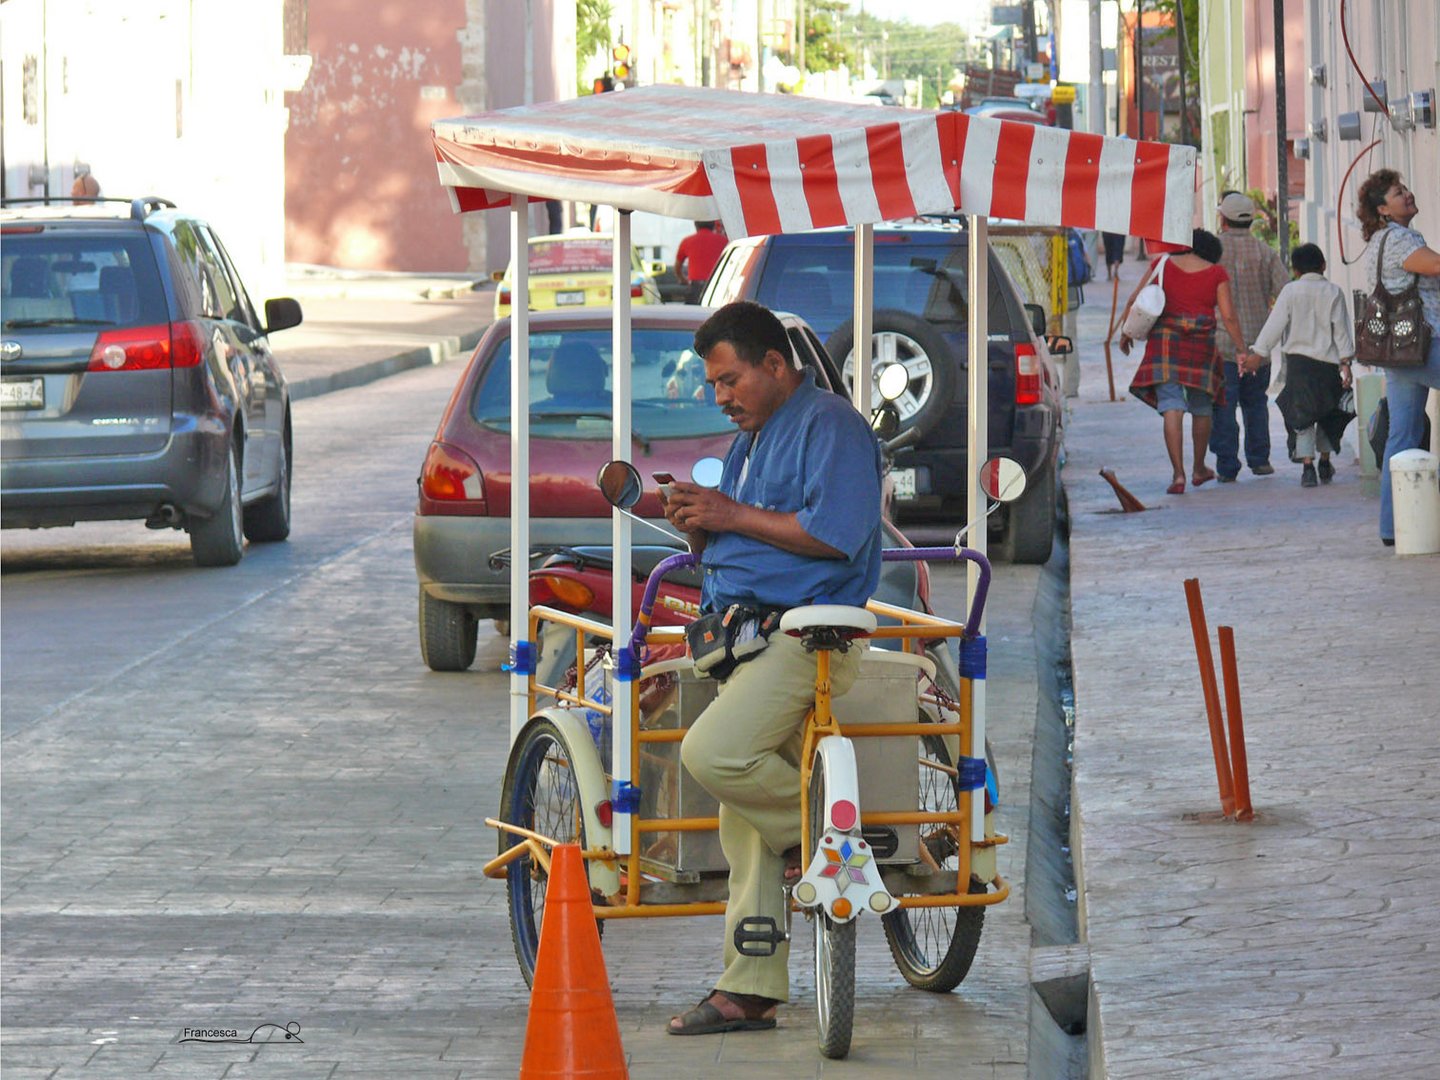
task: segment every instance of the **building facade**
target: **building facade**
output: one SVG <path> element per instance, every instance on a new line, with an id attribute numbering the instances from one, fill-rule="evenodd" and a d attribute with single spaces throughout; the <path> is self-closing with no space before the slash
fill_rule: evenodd
<path id="1" fill-rule="evenodd" d="M 4 33 L 0 48 L 3 77 L 3 195 L 8 198 L 69 196 L 77 164 L 89 165 L 106 197 L 164 196 L 213 222 L 252 289 L 275 296 L 284 286 L 284 189 L 285 93 L 304 83 L 308 61 L 296 51 L 287 16 L 295 0 L 249 0 L 240 13 L 227 0 L 9 0 L 3 4 Z"/>

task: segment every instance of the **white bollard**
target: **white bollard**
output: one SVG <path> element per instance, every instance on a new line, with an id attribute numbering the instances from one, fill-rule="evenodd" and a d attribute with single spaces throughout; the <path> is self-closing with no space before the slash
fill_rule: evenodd
<path id="1" fill-rule="evenodd" d="M 1413 449 L 1394 454 L 1389 463 L 1393 499 L 1396 555 L 1414 555 L 1440 553 L 1440 457 L 1425 450 Z"/>

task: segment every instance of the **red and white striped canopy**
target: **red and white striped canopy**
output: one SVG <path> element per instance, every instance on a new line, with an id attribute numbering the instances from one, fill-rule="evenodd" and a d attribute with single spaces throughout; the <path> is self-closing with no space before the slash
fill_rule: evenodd
<path id="1" fill-rule="evenodd" d="M 920 214 L 960 211 L 1047 225 L 1076 226 L 1189 244 L 1193 220 L 1196 156 L 1192 147 L 1129 140 L 959 113 L 871 107 L 794 96 L 659 85 L 434 122 L 432 129 L 439 174 L 458 212 L 508 205 L 511 194 L 589 202 L 695 220 L 720 219 L 731 237 L 896 220 Z"/>

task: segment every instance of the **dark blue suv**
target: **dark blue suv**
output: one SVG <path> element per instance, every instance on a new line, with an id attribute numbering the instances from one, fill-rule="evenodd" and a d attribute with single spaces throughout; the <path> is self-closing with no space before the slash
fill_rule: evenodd
<path id="1" fill-rule="evenodd" d="M 874 367 L 902 363 L 910 375 L 909 392 L 898 402 L 903 424 L 921 429 L 916 443 L 897 452 L 894 470 L 897 515 L 902 519 L 933 518 L 964 519 L 967 479 L 968 233 L 953 223 L 920 223 L 876 227 L 874 286 Z M 1059 379 L 1043 334 L 1043 310 L 1022 304 L 1007 272 L 992 252 L 989 261 L 989 454 L 1013 457 L 1027 469 L 1026 495 L 989 519 L 999 531 L 994 550 L 1000 557 L 1023 563 L 1044 563 L 1050 555 L 1055 519 L 1055 475 L 1063 412 Z M 751 238 L 734 241 L 721 257 L 702 302 L 713 307 L 744 298 L 803 317 L 821 337 L 848 385 L 853 373 L 853 230 L 835 229 Z M 1055 339 L 1056 349 L 1070 349 L 1067 339 Z"/>

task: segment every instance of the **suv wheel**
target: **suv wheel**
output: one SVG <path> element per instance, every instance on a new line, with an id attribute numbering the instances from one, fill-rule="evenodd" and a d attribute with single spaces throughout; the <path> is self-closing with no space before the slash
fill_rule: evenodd
<path id="1" fill-rule="evenodd" d="M 275 493 L 244 508 L 243 531 L 246 538 L 253 542 L 274 542 L 287 540 L 291 526 L 291 487 L 293 471 L 290 426 L 287 420 L 281 442 Z"/>
<path id="2" fill-rule="evenodd" d="M 1038 474 L 1029 478 L 1026 488 L 1020 499 L 1008 506 L 1006 526 L 999 543 L 997 553 L 1003 559 L 1015 564 L 1040 565 L 1047 562 L 1051 553 L 1056 522 L 1056 470 L 1053 463 L 1048 465 Z"/>
<path id="3" fill-rule="evenodd" d="M 877 379 L 882 366 L 897 362 L 905 367 L 910 379 L 908 390 L 895 403 L 900 413 L 901 431 L 917 426 L 925 433 L 940 419 L 952 399 L 956 367 L 949 348 L 938 331 L 922 318 L 897 309 L 876 309 L 873 322 L 872 373 Z M 825 342 L 826 349 L 842 366 L 842 379 L 848 389 L 853 388 L 854 368 L 854 322 L 852 318 L 843 323 Z M 874 390 L 871 398 L 878 403 L 878 390 Z"/>
<path id="4" fill-rule="evenodd" d="M 423 660 L 432 671 L 466 671 L 472 664 L 476 653 L 478 629 L 477 620 L 463 605 L 433 598 L 422 587 L 419 591 L 419 609 L 420 647 Z"/>
<path id="5" fill-rule="evenodd" d="M 227 457 L 226 490 L 223 500 L 210 519 L 196 521 L 189 526 L 189 532 L 193 559 L 198 566 L 232 566 L 240 561 L 243 551 L 243 522 L 237 453 L 233 445 Z"/>

